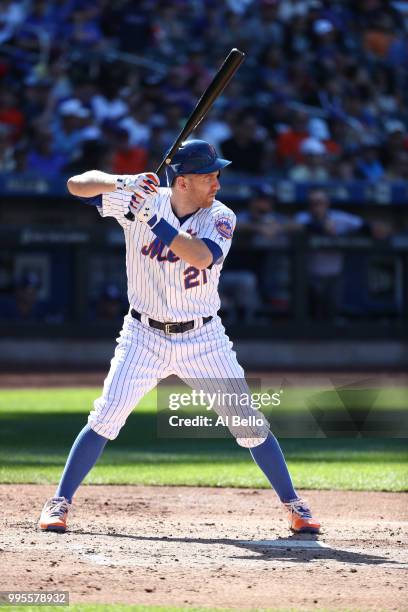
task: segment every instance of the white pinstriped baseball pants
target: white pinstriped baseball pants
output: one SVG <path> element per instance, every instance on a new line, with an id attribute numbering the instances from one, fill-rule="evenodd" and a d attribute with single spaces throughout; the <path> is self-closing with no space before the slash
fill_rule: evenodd
<path id="1" fill-rule="evenodd" d="M 208 323 L 194 330 L 180 334 L 167 335 L 163 332 L 147 326 L 132 317 L 128 314 L 125 319 L 108 375 L 104 382 L 103 394 L 94 402 L 94 407 L 88 418 L 89 425 L 95 432 L 109 439 L 115 439 L 129 415 L 145 394 L 155 387 L 160 380 L 174 374 L 191 386 L 209 392 L 250 393 L 244 377 L 244 372 L 238 361 L 219 317 L 215 317 Z M 269 424 L 260 412 L 255 413 L 263 422 L 262 426 L 252 424 L 244 428 L 229 428 L 240 446 L 253 447 L 261 444 L 268 435 Z M 239 415 L 243 420 L 254 415 L 254 410 L 249 406 L 242 406 L 238 403 L 228 406 L 214 406 L 214 410 L 221 416 Z"/>

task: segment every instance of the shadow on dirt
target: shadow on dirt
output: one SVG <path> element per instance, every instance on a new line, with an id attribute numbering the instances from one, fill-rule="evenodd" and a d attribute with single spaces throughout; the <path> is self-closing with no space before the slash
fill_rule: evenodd
<path id="1" fill-rule="evenodd" d="M 142 536 L 109 532 L 105 533 L 79 530 L 70 530 L 71 534 L 90 536 L 106 536 L 114 538 L 120 538 L 146 542 L 162 542 L 207 545 L 230 546 L 254 552 L 253 556 L 232 554 L 228 558 L 251 560 L 293 562 L 310 562 L 316 560 L 331 560 L 343 563 L 366 565 L 396 564 L 401 565 L 400 561 L 394 561 L 386 557 L 334 548 L 327 545 L 321 546 L 317 535 L 307 534 L 296 534 L 284 539 L 280 538 L 268 541 L 246 541 L 224 538 L 200 538 L 156 536 Z"/>

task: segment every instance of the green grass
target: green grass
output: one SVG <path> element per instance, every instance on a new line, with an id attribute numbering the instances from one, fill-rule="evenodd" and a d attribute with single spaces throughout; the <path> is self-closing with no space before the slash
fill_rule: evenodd
<path id="1" fill-rule="evenodd" d="M 281 442 L 296 484 L 300 488 L 408 491 L 408 455 L 406 439 L 389 436 L 404 433 L 408 412 L 405 399 L 406 388 L 361 391 L 351 391 L 346 399 L 348 410 L 353 406 L 356 415 L 370 407 L 369 416 L 377 427 L 374 438 L 334 437 L 296 437 L 296 428 L 306 431 L 315 423 L 307 407 L 318 410 L 324 405 L 336 421 L 338 414 L 349 416 L 336 393 L 322 393 L 315 389 L 286 389 L 281 408 L 273 413 L 273 431 L 282 435 Z M 270 487 L 265 478 L 249 457 L 248 451 L 239 447 L 230 439 L 158 439 L 156 429 L 156 392 L 151 392 L 131 415 L 116 441 L 108 444 L 102 457 L 85 482 L 96 484 L 137 484 L 254 487 Z M 58 480 L 73 439 L 85 423 L 90 407 L 99 389 L 64 389 L 0 390 L 0 483 L 54 483 Z"/>

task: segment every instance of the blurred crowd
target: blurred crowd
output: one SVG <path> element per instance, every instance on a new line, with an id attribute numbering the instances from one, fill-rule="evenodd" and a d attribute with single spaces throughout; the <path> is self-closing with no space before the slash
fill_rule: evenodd
<path id="1" fill-rule="evenodd" d="M 224 156 L 233 161 L 232 171 L 248 174 L 287 177 L 295 181 L 319 181 L 329 179 L 366 179 L 370 181 L 405 178 L 408 170 L 408 2 L 384 0 L 177 0 L 170 2 L 155 0 L 91 0 L 2 0 L 0 15 L 0 172 L 31 172 L 46 176 L 68 174 L 94 167 L 117 173 L 132 173 L 155 168 L 230 48 L 236 46 L 248 53 L 245 63 L 200 129 L 200 136 L 213 142 Z"/>
<path id="2" fill-rule="evenodd" d="M 245 249 L 234 251 L 234 269 L 224 270 L 220 283 L 224 319 L 227 324 L 240 322 L 253 323 L 266 315 L 265 323 L 271 314 L 286 314 L 294 310 L 294 283 L 303 283 L 306 295 L 305 306 L 306 315 L 312 319 L 338 321 L 347 311 L 356 313 L 364 311 L 364 305 L 346 307 L 346 293 L 347 277 L 356 277 L 361 286 L 368 283 L 368 274 L 363 275 L 353 261 L 348 260 L 346 252 L 336 244 L 336 239 L 344 237 L 367 237 L 379 245 L 387 243 L 395 233 L 395 228 L 389 223 L 380 218 L 366 219 L 362 216 L 334 208 L 327 191 L 319 187 L 309 189 L 306 208 L 291 216 L 278 212 L 275 191 L 269 184 L 260 184 L 255 190 L 246 210 L 238 211 L 236 230 Z M 289 246 L 295 240 L 307 240 L 312 237 L 318 237 L 326 243 L 321 247 L 310 249 L 303 253 L 305 260 L 302 266 L 303 279 L 294 278 L 294 263 L 289 253 Z M 366 253 L 360 253 L 358 257 L 367 264 L 371 259 Z"/>

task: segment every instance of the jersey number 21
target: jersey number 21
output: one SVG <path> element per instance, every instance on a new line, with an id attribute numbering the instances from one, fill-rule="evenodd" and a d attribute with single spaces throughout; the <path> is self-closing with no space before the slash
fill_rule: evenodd
<path id="1" fill-rule="evenodd" d="M 186 290 L 197 286 L 201 284 L 207 284 L 207 273 L 205 269 L 200 270 L 190 265 L 184 272 L 184 285 Z M 202 279 L 199 277 L 201 272 Z"/>

